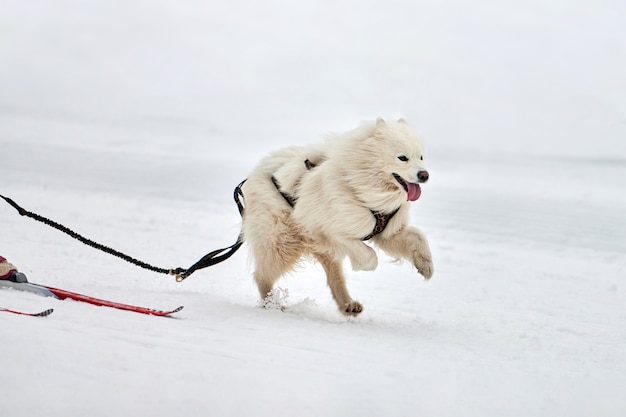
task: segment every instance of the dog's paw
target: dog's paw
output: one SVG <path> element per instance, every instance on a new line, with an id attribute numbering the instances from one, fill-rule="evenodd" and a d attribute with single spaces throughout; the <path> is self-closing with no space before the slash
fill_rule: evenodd
<path id="1" fill-rule="evenodd" d="M 419 273 L 424 276 L 425 279 L 430 279 L 434 273 L 434 269 L 432 259 L 429 257 L 425 257 L 421 255 L 415 255 L 413 262 Z"/>
<path id="2" fill-rule="evenodd" d="M 347 316 L 356 316 L 360 314 L 363 310 L 363 306 L 357 301 L 353 300 L 344 305 L 341 309 L 342 313 Z"/>
<path id="3" fill-rule="evenodd" d="M 285 305 L 289 297 L 289 292 L 287 289 L 275 288 L 273 290 L 267 293 L 267 296 L 258 302 L 258 306 L 270 310 L 276 310 L 285 311 L 286 309 Z"/>

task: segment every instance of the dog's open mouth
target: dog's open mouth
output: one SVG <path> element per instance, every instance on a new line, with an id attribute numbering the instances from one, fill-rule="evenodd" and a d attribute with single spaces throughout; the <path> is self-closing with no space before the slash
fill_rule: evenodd
<path id="1" fill-rule="evenodd" d="M 399 175 L 394 173 L 393 175 L 394 177 L 407 193 L 407 201 L 416 201 L 420 197 L 421 193 L 421 189 L 419 184 L 415 183 L 408 182 L 403 179 Z"/>

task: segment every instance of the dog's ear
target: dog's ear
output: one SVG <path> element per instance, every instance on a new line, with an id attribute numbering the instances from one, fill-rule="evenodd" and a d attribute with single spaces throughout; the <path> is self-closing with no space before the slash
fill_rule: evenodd
<path id="1" fill-rule="evenodd" d="M 376 120 L 376 126 L 379 127 L 384 127 L 386 124 L 385 120 L 381 117 L 378 117 Z"/>
<path id="2" fill-rule="evenodd" d="M 406 120 L 404 118 L 400 118 L 396 121 L 399 123 L 403 124 L 407 124 Z"/>

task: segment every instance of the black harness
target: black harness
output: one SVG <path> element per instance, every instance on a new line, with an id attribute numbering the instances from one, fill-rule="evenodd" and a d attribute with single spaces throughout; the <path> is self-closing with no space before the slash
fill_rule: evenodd
<path id="1" fill-rule="evenodd" d="M 400 206 L 393 211 L 389 213 L 370 211 L 376 220 L 376 224 L 373 230 L 369 235 L 362 239 L 364 241 L 369 240 L 378 234 L 383 232 L 389 222 L 399 210 Z"/>
<path id="2" fill-rule="evenodd" d="M 399 207 L 389 213 L 387 213 L 371 210 L 370 211 L 374 217 L 376 222 L 374 229 L 371 233 L 361 240 L 366 241 L 383 232 L 391 219 L 399 211 L 400 207 Z M 273 175 L 271 179 L 274 186 L 291 208 L 295 208 L 296 198 L 285 193 L 281 190 L 278 182 Z M 312 163 L 307 159 L 305 163 L 306 168 L 309 170 L 315 167 L 316 165 Z"/>
<path id="3" fill-rule="evenodd" d="M 274 176 L 271 177 L 272 182 L 278 191 L 285 200 L 289 205 L 292 208 L 294 208 L 296 200 L 295 198 L 287 194 L 282 191 L 281 190 L 278 182 Z"/>
<path id="4" fill-rule="evenodd" d="M 207 254 L 189 268 L 160 268 L 144 262 L 109 247 L 93 241 L 54 221 L 35 213 L 25 210 L 10 198 L 0 195 L 0 197 L 17 210 L 19 214 L 36 220 L 63 232 L 87 245 L 112 255 L 140 267 L 154 272 L 172 275 L 176 275 L 176 281 L 181 282 L 197 270 L 211 266 L 224 261 L 233 255 L 243 245 L 243 237 L 241 233 L 234 244 L 228 247 L 215 250 Z M 376 221 L 376 225 L 371 233 L 361 240 L 368 240 L 382 232 L 395 214 L 399 211 L 400 207 L 389 213 L 378 212 L 370 210 Z M 242 218 L 245 210 L 242 187 L 246 180 L 244 180 L 235 188 L 233 196 Z M 295 198 L 281 191 L 277 180 L 272 175 L 272 182 L 278 191 L 292 209 L 296 202 Z M 316 165 L 307 159 L 304 163 L 308 170 L 313 169 Z"/>

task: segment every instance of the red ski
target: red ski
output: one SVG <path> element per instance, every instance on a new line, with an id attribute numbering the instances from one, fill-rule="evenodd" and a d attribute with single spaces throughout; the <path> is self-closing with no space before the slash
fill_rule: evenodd
<path id="1" fill-rule="evenodd" d="M 14 310 L 2 307 L 0 307 L 0 311 L 7 312 L 15 314 L 28 316 L 37 317 L 45 317 L 49 315 L 54 311 L 53 309 L 49 309 L 38 313 L 28 313 Z"/>
<path id="2" fill-rule="evenodd" d="M 18 290 L 36 293 L 40 295 L 53 297 L 61 300 L 70 299 L 77 301 L 88 303 L 94 305 L 114 308 L 122 310 L 157 316 L 167 316 L 182 310 L 184 306 L 180 306 L 172 310 L 163 311 L 137 306 L 120 303 L 88 296 L 69 291 L 43 285 L 26 282 L 14 282 L 7 280 L 0 280 L 0 286 L 17 289 Z"/>

